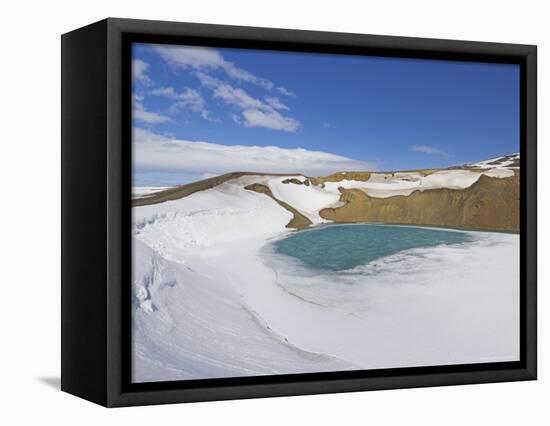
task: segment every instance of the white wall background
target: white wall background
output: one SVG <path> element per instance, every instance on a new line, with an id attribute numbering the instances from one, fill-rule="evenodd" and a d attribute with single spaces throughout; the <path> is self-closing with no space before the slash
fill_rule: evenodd
<path id="1" fill-rule="evenodd" d="M 2 272 L 0 280 L 0 417 L 3 424 L 60 424 L 105 425 L 127 423 L 160 425 L 169 423 L 192 424 L 288 425 L 299 424 L 403 424 L 440 425 L 542 423 L 548 420 L 548 397 L 550 393 L 549 340 L 549 293 L 546 288 L 550 272 L 544 261 L 550 251 L 547 219 L 550 215 L 548 190 L 549 178 L 548 118 L 550 111 L 547 77 L 550 73 L 548 15 L 543 1 L 478 1 L 464 0 L 452 2 L 417 0 L 365 2 L 342 0 L 332 2 L 285 0 L 247 2 L 243 0 L 152 1 L 21 1 L 1 3 L 0 98 L 1 122 L 0 155 L 0 245 Z M 108 16 L 335 31 L 537 44 L 539 48 L 539 219 L 539 306 L 539 381 L 531 382 L 252 400 L 107 410 L 58 391 L 60 344 L 60 34 Z"/>

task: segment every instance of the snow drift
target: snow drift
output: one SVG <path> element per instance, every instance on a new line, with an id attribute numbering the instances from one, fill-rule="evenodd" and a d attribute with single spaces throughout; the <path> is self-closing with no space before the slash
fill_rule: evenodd
<path id="1" fill-rule="evenodd" d="M 316 275 L 269 251 L 271 242 L 292 232 L 285 227 L 293 215 L 265 195 L 245 190 L 245 186 L 255 183 L 267 184 L 276 198 L 291 205 L 316 224 L 327 222 L 319 216 L 320 209 L 339 204 L 338 186 L 355 187 L 381 197 L 440 187 L 465 187 L 474 183 L 484 173 L 503 178 L 514 172 L 506 168 L 477 170 L 441 171 L 427 175 L 416 173 L 374 174 L 369 181 L 328 182 L 323 186 L 305 185 L 306 177 L 291 176 L 302 183 L 282 183 L 290 176 L 243 176 L 177 200 L 133 208 L 133 380 L 138 382 L 274 374 L 513 360 L 518 358 L 519 236 L 506 234 L 475 233 L 475 242 L 466 246 L 413 250 L 385 258 L 337 277 Z"/>

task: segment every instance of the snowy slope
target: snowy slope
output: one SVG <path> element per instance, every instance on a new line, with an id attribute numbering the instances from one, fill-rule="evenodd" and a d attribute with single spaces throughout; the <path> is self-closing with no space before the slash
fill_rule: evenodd
<path id="1" fill-rule="evenodd" d="M 315 224 L 324 222 L 326 221 L 319 216 L 318 212 L 325 207 L 333 205 L 338 202 L 340 194 L 337 192 L 327 190 L 319 186 L 309 185 L 298 185 L 290 183 L 282 183 L 286 178 L 271 178 L 267 183 L 273 194 L 277 198 L 291 205 L 308 218 Z M 304 181 L 306 178 L 302 176 L 299 180 Z"/>
<path id="2" fill-rule="evenodd" d="M 487 175 L 491 177 L 502 178 L 510 177 L 514 175 L 513 170 L 507 169 L 496 169 L 494 168 L 480 171 L 462 169 L 440 170 L 424 176 L 423 174 L 415 172 L 399 172 L 391 174 L 387 173 L 372 173 L 368 181 L 357 181 L 345 180 L 337 182 L 329 182 L 325 183 L 325 190 L 332 193 L 338 193 L 337 187 L 350 188 L 356 188 L 362 190 L 372 197 L 385 198 L 397 195 L 409 195 L 415 191 L 423 191 L 441 188 L 460 189 L 464 189 L 469 187 L 477 181 L 481 175 Z"/>
<path id="3" fill-rule="evenodd" d="M 338 370 L 353 368 L 375 368 L 446 363 L 478 362 L 487 354 L 509 360 L 516 359 L 517 354 L 510 343 L 518 340 L 517 320 L 518 244 L 516 235 L 476 233 L 479 242 L 471 247 L 423 250 L 410 256 L 403 254 L 382 260 L 365 271 L 351 271 L 341 277 L 303 274 L 292 266 L 275 262 L 276 258 L 262 252 L 269 240 L 284 235 L 284 219 L 279 223 L 280 229 L 263 229 L 263 237 L 254 238 L 245 225 L 220 238 L 216 226 L 208 237 L 205 231 L 178 239 L 182 221 L 167 221 L 167 217 L 155 216 L 135 234 L 134 256 L 134 380 L 141 381 Z M 214 206 L 211 211 L 201 211 L 201 216 L 217 221 L 219 212 Z M 154 240 L 159 251 L 153 250 L 142 240 Z M 498 346 L 487 334 L 499 335 Z M 418 255 L 423 259 L 422 268 L 418 268 Z"/>
<path id="4" fill-rule="evenodd" d="M 182 249 L 199 250 L 209 248 L 215 249 L 225 243 L 251 238 L 265 239 L 286 231 L 285 225 L 292 219 L 292 214 L 279 206 L 276 202 L 262 194 L 243 189 L 249 184 L 255 181 L 255 177 L 241 177 L 224 183 L 211 189 L 195 193 L 187 197 L 162 203 L 133 208 L 133 219 L 134 235 L 146 243 L 168 260 L 185 261 L 182 257 Z M 262 182 L 262 176 L 257 178 Z"/>
<path id="5" fill-rule="evenodd" d="M 476 242 L 467 247 L 413 251 L 397 255 L 340 276 L 315 275 L 280 260 L 269 251 L 269 243 L 292 232 L 286 226 L 293 216 L 267 195 L 243 189 L 252 183 L 268 185 L 274 197 L 291 205 L 315 224 L 323 222 L 318 213 L 322 208 L 337 205 L 340 196 L 339 187 L 360 189 L 375 197 L 385 197 L 444 187 L 460 189 L 472 185 L 483 174 L 501 179 L 515 173 L 507 166 L 489 168 L 442 170 L 426 175 L 418 172 L 372 173 L 368 181 L 341 180 L 320 186 L 282 182 L 290 177 L 253 175 L 237 178 L 177 200 L 133 208 L 133 380 L 146 381 L 342 370 L 349 369 L 478 362 L 488 354 L 502 360 L 516 360 L 517 354 L 513 342 L 517 341 L 518 235 L 474 233 Z M 500 339 L 496 345 L 487 330 Z M 303 183 L 307 176 L 291 176 Z M 500 310 L 494 312 L 495 300 Z M 419 269 L 418 256 L 423 260 Z"/>
<path id="6" fill-rule="evenodd" d="M 133 316 L 133 380 L 141 382 L 148 381 L 219 377 L 230 377 L 248 375 L 350 369 L 353 365 L 326 355 L 307 352 L 290 344 L 281 336 L 270 330 L 268 326 L 238 293 L 224 273 L 197 259 L 192 262 L 194 269 L 167 261 L 139 240 L 134 239 Z"/>
<path id="7" fill-rule="evenodd" d="M 472 167 L 478 167 L 483 169 L 496 168 L 502 169 L 503 168 L 519 168 L 519 162 L 520 156 L 521 155 L 518 153 L 507 155 L 497 157 L 475 163 L 469 165 Z"/>
<path id="8" fill-rule="evenodd" d="M 183 378 L 223 377 L 275 373 L 352 369 L 353 364 L 325 355 L 303 350 L 294 346 L 270 328 L 241 295 L 241 289 L 227 273 L 228 253 L 236 258 L 232 266 L 239 265 L 241 272 L 256 281 L 260 276 L 250 272 L 256 261 L 247 254 L 251 248 L 254 253 L 269 239 L 290 231 L 285 227 L 292 215 L 267 196 L 242 189 L 255 179 L 244 177 L 178 200 L 133 209 L 134 258 L 133 263 L 133 317 L 134 381 L 165 380 Z M 272 276 L 272 272 L 266 268 L 263 273 Z M 250 355 L 251 345 L 255 352 Z"/>
<path id="9" fill-rule="evenodd" d="M 171 188 L 172 187 L 164 186 L 136 186 L 132 187 L 132 196 L 135 197 L 139 197 L 151 195 L 158 192 Z"/>

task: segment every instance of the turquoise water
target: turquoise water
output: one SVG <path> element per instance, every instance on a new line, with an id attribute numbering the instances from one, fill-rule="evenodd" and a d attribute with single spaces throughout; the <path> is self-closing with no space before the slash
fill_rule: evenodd
<path id="1" fill-rule="evenodd" d="M 310 268 L 323 270 L 340 271 L 353 268 L 383 257 L 392 255 L 404 250 L 470 242 L 474 239 L 471 234 L 447 230 L 426 228 L 367 224 L 358 225 L 334 225 L 293 233 L 288 237 L 274 242 L 276 252 L 297 259 Z"/>

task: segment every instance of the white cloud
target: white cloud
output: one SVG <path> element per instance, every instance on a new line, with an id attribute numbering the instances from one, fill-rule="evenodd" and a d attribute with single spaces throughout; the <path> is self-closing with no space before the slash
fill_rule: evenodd
<path id="1" fill-rule="evenodd" d="M 249 83 L 262 87 L 267 90 L 271 90 L 275 87 L 271 81 L 254 75 L 243 69 L 238 67 L 230 61 L 225 60 L 219 52 L 213 49 L 205 47 L 175 46 L 153 45 L 156 52 L 168 63 L 176 67 L 189 68 L 202 71 L 218 69 L 223 71 L 232 79 Z"/>
<path id="2" fill-rule="evenodd" d="M 236 80 L 240 80 L 249 83 L 257 85 L 267 90 L 273 90 L 274 85 L 271 81 L 261 78 L 257 77 L 242 69 L 235 66 L 231 63 L 226 62 L 223 68 L 230 77 Z"/>
<path id="3" fill-rule="evenodd" d="M 283 87 L 277 87 L 276 90 L 286 96 L 293 97 L 297 96 L 291 91 Z"/>
<path id="4" fill-rule="evenodd" d="M 202 173 L 221 174 L 234 171 L 246 171 L 280 173 L 301 173 L 311 176 L 323 175 L 339 171 L 366 170 L 375 170 L 374 164 L 353 160 L 347 157 L 319 151 L 312 151 L 300 148 L 289 149 L 272 146 L 267 147 L 235 145 L 230 146 L 206 142 L 201 142 L 173 139 L 138 128 L 134 128 L 133 133 L 134 147 L 133 151 L 134 159 L 134 164 L 139 171 L 154 171 L 186 173 Z"/>
<path id="5" fill-rule="evenodd" d="M 244 121 L 240 115 L 233 113 L 231 116 L 234 122 L 240 125 L 243 125 Z"/>
<path id="6" fill-rule="evenodd" d="M 274 85 L 271 81 L 257 76 L 237 66 L 223 57 L 221 53 L 214 49 L 205 47 L 152 45 L 152 47 L 166 62 L 174 67 L 194 70 L 202 85 L 212 90 L 213 97 L 222 100 L 227 104 L 239 110 L 241 115 L 232 114 L 234 121 L 245 127 L 260 127 L 289 132 L 296 132 L 302 125 L 294 118 L 282 115 L 281 112 L 290 109 L 275 96 L 266 96 L 263 100 L 252 97 L 245 91 L 210 75 L 209 73 L 216 70 L 224 72 L 232 80 L 253 84 L 268 90 L 274 90 L 286 96 L 296 96 L 291 91 L 283 87 Z M 206 120 L 215 121 L 211 113 L 205 107 L 205 103 L 199 93 L 190 89 L 184 93 L 178 94 L 172 87 L 156 89 L 152 94 L 168 97 L 176 101 L 169 110 L 173 113 L 180 108 L 186 107 L 200 114 Z"/>
<path id="7" fill-rule="evenodd" d="M 266 102 L 274 108 L 280 110 L 289 110 L 289 107 L 281 102 L 277 97 L 265 96 L 264 99 Z"/>
<path id="8" fill-rule="evenodd" d="M 256 109 L 244 110 L 242 113 L 244 119 L 243 126 L 246 127 L 261 127 L 290 132 L 296 132 L 300 126 L 299 122 L 292 118 L 283 116 L 279 113 L 275 111 L 264 111 Z"/>
<path id="9" fill-rule="evenodd" d="M 168 62 L 174 65 L 184 67 L 189 67 L 197 69 L 212 68 L 217 68 L 222 66 L 225 62 L 221 54 L 212 48 L 168 45 L 153 45 L 154 50 L 163 58 Z"/>
<path id="10" fill-rule="evenodd" d="M 241 114 L 237 119 L 233 114 L 234 121 L 245 127 L 260 127 L 290 132 L 296 132 L 302 125 L 292 117 L 284 116 L 273 106 L 274 99 L 278 101 L 278 106 L 287 107 L 275 98 L 270 98 L 271 102 L 261 100 L 250 96 L 247 92 L 240 88 L 236 88 L 227 83 L 201 72 L 196 74 L 202 85 L 212 90 L 214 99 L 215 97 L 240 110 Z"/>
<path id="11" fill-rule="evenodd" d="M 276 87 L 274 83 L 267 79 L 259 77 L 237 66 L 223 57 L 221 53 L 214 49 L 206 47 L 176 46 L 152 45 L 156 52 L 167 62 L 173 66 L 184 68 L 189 68 L 200 71 L 216 70 L 221 70 L 227 74 L 231 79 L 256 85 L 270 91 L 275 90 L 286 96 L 293 97 L 296 95 L 285 87 L 278 86 Z"/>
<path id="12" fill-rule="evenodd" d="M 178 92 L 172 87 L 161 87 L 151 91 L 151 95 L 166 97 L 175 101 L 170 107 L 169 111 L 174 114 L 178 112 L 181 109 L 188 109 L 201 115 L 205 120 L 214 121 L 212 113 L 205 108 L 205 100 L 199 92 L 190 88 L 186 88 L 183 92 Z"/>
<path id="13" fill-rule="evenodd" d="M 178 93 L 176 93 L 175 89 L 171 87 L 160 87 L 162 88 L 158 88 L 151 91 L 151 94 L 158 96 L 163 96 L 168 97 L 172 99 L 180 97 Z"/>
<path id="14" fill-rule="evenodd" d="M 132 59 L 132 74 L 134 79 L 141 82 L 148 83 L 150 82 L 150 78 L 147 74 L 147 69 L 149 68 L 149 64 L 144 61 L 140 59 Z"/>
<path id="15" fill-rule="evenodd" d="M 453 157 L 448 153 L 435 147 L 424 145 L 415 145 L 411 147 L 411 151 L 416 152 L 424 153 L 425 154 L 437 156 L 446 159 Z"/>
<path id="16" fill-rule="evenodd" d="M 134 111 L 134 119 L 146 123 L 151 124 L 155 124 L 164 123 L 170 121 L 170 118 L 166 116 L 153 112 L 148 111 L 141 109 L 136 108 Z"/>
<path id="17" fill-rule="evenodd" d="M 134 95 L 133 100 L 133 106 L 132 111 L 133 119 L 149 124 L 155 124 L 164 123 L 170 121 L 170 117 L 162 115 L 155 112 L 147 111 L 142 102 L 143 98 L 142 96 Z"/>
<path id="18" fill-rule="evenodd" d="M 242 89 L 234 87 L 220 80 L 201 72 L 197 73 L 197 75 L 202 85 L 212 90 L 214 98 L 219 98 L 223 100 L 227 103 L 240 108 L 261 108 L 265 106 L 264 102 L 254 98 Z"/>

